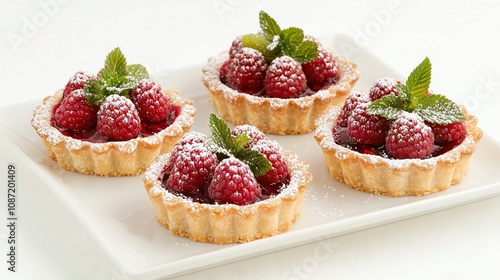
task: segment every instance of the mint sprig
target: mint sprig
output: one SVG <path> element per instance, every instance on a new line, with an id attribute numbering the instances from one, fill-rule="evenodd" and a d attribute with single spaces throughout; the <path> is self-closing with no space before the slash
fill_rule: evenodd
<path id="1" fill-rule="evenodd" d="M 128 65 L 125 57 L 119 48 L 114 48 L 107 56 L 104 63 L 104 67 L 100 72 L 97 79 L 88 81 L 84 87 L 87 99 L 90 104 L 95 104 L 100 105 L 108 95 L 116 94 L 127 97 L 130 90 L 136 87 L 140 80 L 150 78 L 147 69 L 143 66 L 139 64 L 134 64 Z"/>
<path id="2" fill-rule="evenodd" d="M 221 161 L 226 158 L 233 156 L 237 158 L 249 166 L 253 174 L 257 177 L 266 174 L 272 167 L 270 163 L 264 155 L 253 149 L 244 147 L 251 141 L 251 138 L 244 134 L 241 134 L 234 137 L 231 135 L 231 131 L 227 124 L 220 118 L 214 114 L 211 114 L 209 118 L 209 127 L 211 130 L 212 134 L 209 140 L 208 148 L 215 153 L 219 161 Z"/>
<path id="3" fill-rule="evenodd" d="M 316 42 L 306 40 L 304 42 L 304 33 L 302 29 L 295 27 L 290 27 L 282 30 L 275 20 L 269 15 L 263 11 L 260 11 L 259 16 L 259 23 L 263 33 L 251 34 L 243 35 L 242 42 L 243 46 L 255 49 L 262 53 L 268 63 L 277 57 L 286 55 L 291 57 L 300 63 L 306 63 L 318 56 L 318 46 Z"/>
<path id="4" fill-rule="evenodd" d="M 395 120 L 403 111 L 412 112 L 418 115 L 426 122 L 440 124 L 448 124 L 466 120 L 459 106 L 445 96 L 440 94 L 427 94 L 430 85 L 432 68 L 430 61 L 427 57 L 410 73 L 405 84 L 399 84 L 395 86 L 399 95 L 388 95 L 374 101 L 367 107 L 367 113 L 374 115 L 379 115 L 384 117 L 389 120 Z"/>

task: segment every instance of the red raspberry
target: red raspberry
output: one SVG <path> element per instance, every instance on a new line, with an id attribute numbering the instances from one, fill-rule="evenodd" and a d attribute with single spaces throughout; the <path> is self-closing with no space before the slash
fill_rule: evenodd
<path id="1" fill-rule="evenodd" d="M 234 127 L 232 131 L 232 135 L 235 136 L 242 134 L 246 135 L 252 139 L 247 145 L 247 147 L 250 147 L 254 145 L 259 141 L 267 139 L 267 136 L 261 131 L 257 128 L 253 126 L 249 125 L 240 125 L 235 127 Z"/>
<path id="2" fill-rule="evenodd" d="M 263 55 L 257 50 L 245 47 L 236 52 L 233 59 L 232 58 L 229 65 L 228 74 L 229 86 L 241 92 L 244 92 L 253 95 L 262 91 L 264 87 L 264 80 L 266 75 L 267 65 Z"/>
<path id="3" fill-rule="evenodd" d="M 300 64 L 292 58 L 288 56 L 282 56 L 273 60 L 269 66 L 265 80 L 265 90 L 270 97 L 279 98 L 297 98 L 307 89 L 307 80 Z"/>
<path id="4" fill-rule="evenodd" d="M 167 188 L 172 191 L 182 193 L 193 193 L 198 191 L 210 182 L 215 169 L 218 163 L 217 156 L 202 145 L 195 145 L 187 149 L 185 149 L 178 153 L 175 161 L 171 162 L 171 171 L 167 181 Z"/>
<path id="5" fill-rule="evenodd" d="M 97 112 L 99 109 L 99 107 L 95 105 L 90 105 L 87 100 L 83 89 L 78 89 L 69 93 L 61 102 L 60 106 L 56 110 L 54 114 L 54 119 L 58 125 L 64 128 L 75 131 L 80 131 L 88 127 L 95 125 L 97 118 Z"/>
<path id="6" fill-rule="evenodd" d="M 390 94 L 397 95 L 398 95 L 396 87 L 396 85 L 400 83 L 400 81 L 398 81 L 392 78 L 386 77 L 377 80 L 372 86 L 369 91 L 369 96 L 372 101 L 376 100 L 382 97 Z"/>
<path id="7" fill-rule="evenodd" d="M 102 104 L 98 112 L 97 129 L 99 134 L 112 140 L 120 141 L 124 141 L 136 138 L 139 134 L 141 128 L 141 124 L 139 114 L 132 101 L 123 96 L 114 94 L 107 97 Z"/>
<path id="8" fill-rule="evenodd" d="M 305 35 L 304 36 L 303 42 L 304 41 L 310 41 L 314 42 L 318 45 L 318 49 L 321 48 L 322 48 L 321 42 L 315 37 L 311 35 L 307 34 Z"/>
<path id="9" fill-rule="evenodd" d="M 316 58 L 309 62 L 302 64 L 302 68 L 307 79 L 308 86 L 314 91 L 317 91 L 322 89 L 326 86 L 330 85 L 334 83 L 339 79 L 339 75 L 335 60 L 330 52 L 323 48 L 318 48 L 318 55 Z"/>
<path id="10" fill-rule="evenodd" d="M 396 159 L 417 158 L 424 158 L 430 155 L 434 149 L 434 136 L 430 127 L 425 124 L 421 117 L 413 113 L 404 112 L 401 116 L 394 121 L 387 134 L 386 141 L 386 148 L 389 154 Z"/>
<path id="11" fill-rule="evenodd" d="M 129 94 L 131 99 L 136 107 L 139 113 L 140 118 L 152 122 L 159 122 L 165 120 L 170 114 L 171 109 L 171 105 L 168 97 L 164 94 L 160 85 L 156 81 L 145 79 L 140 81 L 135 89 L 131 90 Z"/>
<path id="12" fill-rule="evenodd" d="M 428 124 L 432 130 L 434 135 L 434 139 L 436 143 L 441 144 L 447 142 L 459 140 L 464 140 L 466 133 L 466 128 L 464 122 L 455 122 L 457 123 L 445 124 Z"/>
<path id="13" fill-rule="evenodd" d="M 230 62 L 230 60 L 226 60 L 222 65 L 219 73 L 219 77 L 220 81 L 224 84 L 227 84 L 228 82 L 228 74 Z"/>
<path id="14" fill-rule="evenodd" d="M 186 134 L 174 145 L 174 146 L 171 152 L 170 161 L 172 163 L 176 161 L 179 154 L 183 152 L 184 151 L 188 150 L 195 146 L 199 145 L 203 145 L 206 139 L 206 135 L 196 132 L 190 132 Z"/>
<path id="15" fill-rule="evenodd" d="M 360 92 L 354 91 L 349 94 L 346 99 L 341 109 L 341 111 L 337 120 L 337 125 L 339 125 L 343 127 L 347 127 L 347 123 L 348 117 L 349 117 L 356 106 L 361 103 L 365 103 L 369 102 L 369 100 L 368 96 Z"/>
<path id="16" fill-rule="evenodd" d="M 229 50 L 229 58 L 232 59 L 236 56 L 234 55 L 244 47 L 242 43 L 242 35 L 238 36 L 237 36 L 233 41 Z"/>
<path id="17" fill-rule="evenodd" d="M 272 168 L 265 174 L 258 177 L 257 178 L 258 183 L 265 185 L 270 185 L 280 183 L 285 181 L 288 177 L 288 169 L 286 161 L 284 155 L 280 149 L 276 142 L 265 140 L 259 142 L 252 148 L 258 151 L 262 154 L 268 159 L 271 164 Z"/>
<path id="18" fill-rule="evenodd" d="M 74 74 L 69 80 L 66 85 L 63 92 L 63 97 L 64 97 L 68 96 L 71 91 L 78 89 L 83 89 L 84 86 L 86 82 L 92 79 L 98 79 L 96 78 L 98 77 L 91 73 L 83 71 L 79 71 Z"/>
<path id="19" fill-rule="evenodd" d="M 261 189 L 256 180 L 248 165 L 236 158 L 230 157 L 221 161 L 215 169 L 212 181 L 208 189 L 208 195 L 217 203 L 230 203 L 240 205 L 244 205 L 254 203 L 261 194 Z"/>
<path id="20" fill-rule="evenodd" d="M 378 146 L 384 143 L 386 134 L 389 127 L 389 123 L 384 117 L 376 115 L 371 115 L 366 112 L 366 110 L 370 103 L 359 103 L 354 109 L 348 119 L 347 132 L 348 136 L 353 140 L 358 143 Z"/>

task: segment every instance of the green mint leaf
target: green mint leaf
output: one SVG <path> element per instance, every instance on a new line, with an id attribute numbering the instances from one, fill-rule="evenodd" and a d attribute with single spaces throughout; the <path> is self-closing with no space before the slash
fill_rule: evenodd
<path id="1" fill-rule="evenodd" d="M 382 116 L 389 120 L 393 120 L 397 118 L 405 110 L 404 101 L 400 96 L 392 95 L 387 95 L 370 103 L 366 110 L 367 114 L 376 115 Z"/>
<path id="2" fill-rule="evenodd" d="M 298 28 L 294 27 L 290 27 L 290 28 L 285 29 L 280 33 L 279 44 L 284 55 L 287 55 L 293 57 L 293 55 L 297 50 L 298 46 L 302 41 L 303 43 L 304 34 L 302 30 Z"/>
<path id="3" fill-rule="evenodd" d="M 107 56 L 104 64 L 104 68 L 101 73 L 101 78 L 106 79 L 111 75 L 126 76 L 127 74 L 127 63 L 125 57 L 119 48 L 114 48 Z"/>
<path id="4" fill-rule="evenodd" d="M 306 63 L 313 60 L 314 59 L 318 56 L 318 47 L 316 42 L 310 41 L 302 41 L 298 46 L 296 50 L 293 54 L 292 56 L 294 59 L 300 63 Z"/>
<path id="5" fill-rule="evenodd" d="M 143 79 L 149 79 L 149 74 L 146 68 L 140 64 L 131 64 L 126 66 L 127 74 L 128 72 L 128 77 L 132 80 L 136 81 L 137 82 Z"/>
<path id="6" fill-rule="evenodd" d="M 85 84 L 84 89 L 85 94 L 86 98 L 89 103 L 89 104 L 93 104 L 100 105 L 105 98 L 106 98 L 105 87 L 105 83 L 104 81 L 100 79 L 95 79 L 97 80 L 90 80 Z"/>
<path id="7" fill-rule="evenodd" d="M 432 123 L 443 124 L 447 124 L 464 121 L 465 117 L 462 111 L 458 105 L 443 95 L 437 94 L 433 94 L 431 95 L 426 95 L 420 100 L 419 107 L 414 110 L 414 112 L 422 117 L 426 121 Z"/>
<path id="8" fill-rule="evenodd" d="M 228 151 L 232 151 L 233 147 L 233 143 L 231 132 L 228 126 L 221 118 L 214 114 L 211 114 L 209 118 L 209 127 L 211 130 L 212 135 L 211 139 L 217 146 Z"/>
<path id="9" fill-rule="evenodd" d="M 214 114 L 211 114 L 209 118 L 209 125 L 212 135 L 207 143 L 207 147 L 216 154 L 219 161 L 232 155 L 247 164 L 256 177 L 267 173 L 272 167 L 266 157 L 257 151 L 246 147 L 244 146 L 250 142 L 251 138 L 244 134 L 233 137 L 229 127 L 221 118 Z"/>
<path id="10" fill-rule="evenodd" d="M 318 47 L 317 43 L 309 40 L 304 41 L 304 34 L 302 30 L 295 27 L 291 27 L 286 29 L 281 32 L 280 37 L 279 45 L 281 46 L 282 54 L 287 55 L 293 58 L 300 63 L 305 63 L 310 61 L 317 57 L 318 53 Z"/>
<path id="11" fill-rule="evenodd" d="M 431 81 L 431 77 L 432 67 L 429 59 L 426 57 L 410 74 L 407 79 L 406 83 L 412 95 L 419 99 L 424 97 L 429 87 Z"/>
<path id="12" fill-rule="evenodd" d="M 234 148 L 233 147 L 234 152 L 237 152 L 241 150 L 245 149 L 245 145 L 247 145 L 251 140 L 251 139 L 248 135 L 242 134 L 240 134 L 233 138 Z"/>
<path id="13" fill-rule="evenodd" d="M 268 41 L 272 41 L 275 36 L 280 34 L 281 30 L 279 26 L 273 18 L 265 12 L 264 11 L 260 11 L 259 16 L 259 20 L 260 26 L 263 32 L 265 37 Z"/>
<path id="14" fill-rule="evenodd" d="M 236 157 L 245 163 L 249 166 L 253 174 L 257 177 L 266 174 L 270 169 L 271 171 L 272 166 L 268 159 L 258 151 L 251 149 L 244 149 L 239 151 Z"/>

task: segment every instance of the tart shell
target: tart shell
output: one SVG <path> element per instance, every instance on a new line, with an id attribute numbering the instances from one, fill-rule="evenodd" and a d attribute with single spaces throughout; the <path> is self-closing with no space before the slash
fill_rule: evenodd
<path id="1" fill-rule="evenodd" d="M 389 159 L 374 155 L 363 154 L 341 146 L 335 143 L 332 133 L 333 127 L 341 110 L 340 107 L 332 107 L 328 112 L 317 120 L 317 127 L 314 133 L 314 137 L 321 148 L 327 165 L 332 178 L 344 183 L 353 188 L 361 191 L 395 197 L 404 196 L 421 196 L 444 190 L 451 186 L 460 182 L 468 171 L 469 161 L 483 133 L 477 125 L 477 118 L 467 113 L 465 107 L 461 107 L 466 117 L 466 138 L 457 146 L 442 155 L 426 159 Z"/>
<path id="2" fill-rule="evenodd" d="M 224 119 L 231 122 L 235 125 L 249 124 L 255 126 L 265 133 L 282 135 L 303 134 L 313 131 L 315 127 L 315 119 L 324 114 L 329 107 L 343 103 L 346 97 L 358 79 L 359 75 L 357 65 L 336 54 L 332 53 L 337 63 L 337 67 L 341 78 L 333 85 L 327 89 L 321 90 L 312 95 L 298 98 L 285 99 L 261 97 L 239 92 L 227 86 L 221 82 L 219 77 L 221 65 L 229 58 L 228 52 L 222 52 L 219 56 L 210 58 L 202 70 L 203 74 L 202 80 L 210 94 L 212 102 L 219 115 Z"/>
<path id="3" fill-rule="evenodd" d="M 188 237 L 194 241 L 220 244 L 241 243 L 271 236 L 287 231 L 300 215 L 302 208 L 302 204 L 307 185 L 312 180 L 312 176 L 308 170 L 309 165 L 299 160 L 295 154 L 285 151 L 285 155 L 291 177 L 289 185 L 276 196 L 251 204 L 243 206 L 232 204 L 207 204 L 195 202 L 191 200 L 174 194 L 162 187 L 161 179 L 164 166 L 169 165 L 170 153 L 160 156 L 142 175 L 145 188 L 153 204 L 158 222 L 163 226 L 171 231 L 174 235 Z"/>
<path id="4" fill-rule="evenodd" d="M 122 142 L 114 141 L 103 143 L 94 143 L 73 138 L 64 135 L 57 129 L 51 125 L 51 120 L 53 109 L 60 101 L 62 97 L 62 90 L 43 100 L 42 104 L 35 108 L 31 123 L 33 127 L 41 138 L 48 154 L 51 158 L 57 161 L 60 166 L 67 170 L 74 171 L 85 174 L 108 176 L 116 176 L 137 175 L 146 169 L 158 155 L 169 152 L 173 146 L 192 126 L 196 110 L 193 105 L 193 101 L 179 97 L 178 92 L 169 90 L 165 91 L 171 103 L 181 107 L 181 112 L 170 126 L 157 133 L 147 137 L 141 137 Z"/>

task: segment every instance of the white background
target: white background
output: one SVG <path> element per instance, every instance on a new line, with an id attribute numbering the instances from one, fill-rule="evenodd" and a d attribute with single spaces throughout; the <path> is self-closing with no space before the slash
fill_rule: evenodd
<path id="1" fill-rule="evenodd" d="M 96 71 L 101 67 L 105 54 L 118 45 L 130 61 L 142 63 L 152 74 L 200 63 L 228 47 L 235 36 L 256 31 L 258 27 L 257 17 L 259 10 L 265 10 L 283 26 L 299 26 L 307 33 L 315 35 L 344 33 L 355 38 L 361 47 L 368 49 L 400 73 L 408 73 L 427 55 L 433 64 L 433 89 L 467 106 L 480 120 L 479 124 L 489 136 L 499 140 L 500 98 L 500 1 L 423 1 L 393 0 L 363 1 L 254 1 L 232 0 L 178 1 L 102 1 L 50 0 L 20 1 L 0 0 L 0 106 L 46 97 L 63 86 L 71 75 L 78 70 Z M 229 264 L 177 278 L 240 279 L 321 279 L 500 279 L 500 196 L 450 209 L 326 240 L 333 249 L 320 258 L 315 253 L 320 243 L 313 243 Z M 1 261 L 0 272 L 1 279 L 120 279 L 119 272 L 86 231 L 39 180 L 18 173 L 21 183 L 39 185 L 19 197 L 20 226 L 18 230 L 19 247 L 18 273 L 7 273 L 6 261 Z M 6 227 L 1 225 L 0 260 L 6 260 Z M 0 147 L 2 169 L 16 158 L 5 158 L 7 147 Z M 3 217 L 5 199 L 1 198 L 0 211 Z"/>

